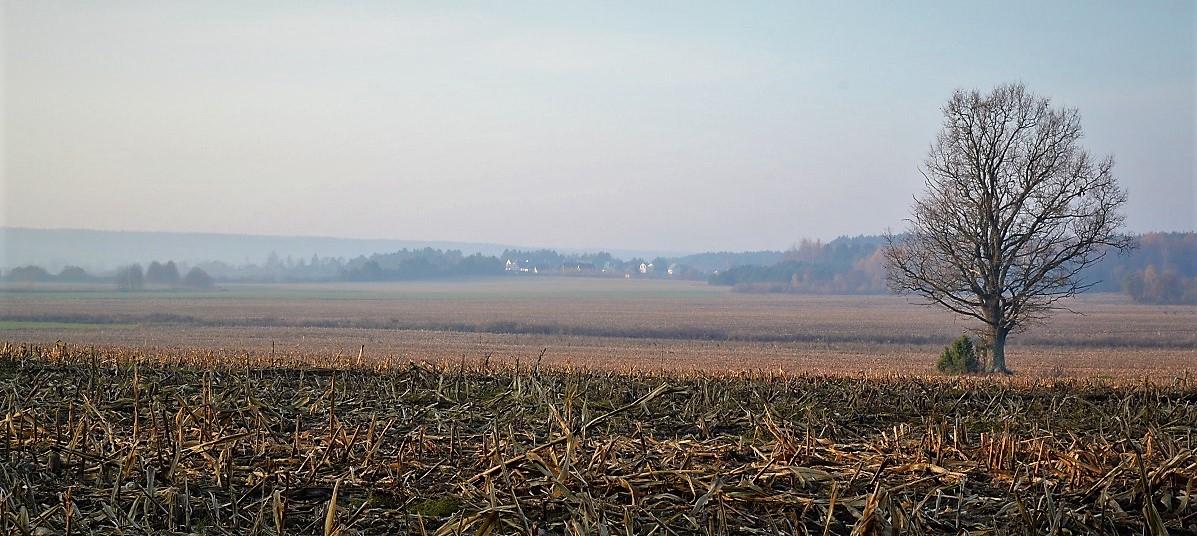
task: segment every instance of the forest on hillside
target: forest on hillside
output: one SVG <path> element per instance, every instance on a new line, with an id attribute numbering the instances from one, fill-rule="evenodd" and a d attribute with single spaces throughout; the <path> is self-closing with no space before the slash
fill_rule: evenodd
<path id="1" fill-rule="evenodd" d="M 805 241 L 786 252 L 780 261 L 767 265 L 742 265 L 709 276 L 710 284 L 730 286 L 738 292 L 780 292 L 814 294 L 864 294 L 888 292 L 882 249 L 884 238 L 877 236 L 862 236 L 853 238 L 840 238 L 827 243 Z M 1170 304 L 1197 304 L 1197 233 L 1147 233 L 1137 237 L 1135 249 L 1120 253 L 1114 251 L 1082 273 L 1083 280 L 1093 283 L 1092 292 L 1124 292 L 1136 302 Z"/>
<path id="2" fill-rule="evenodd" d="M 852 238 L 842 237 L 827 243 L 805 240 L 785 252 L 777 262 L 767 265 L 739 265 L 725 271 L 713 273 L 709 278 L 710 284 L 731 286 L 735 291 L 753 293 L 784 292 L 810 294 L 866 294 L 887 292 L 881 248 L 885 240 L 878 236 L 862 236 Z"/>

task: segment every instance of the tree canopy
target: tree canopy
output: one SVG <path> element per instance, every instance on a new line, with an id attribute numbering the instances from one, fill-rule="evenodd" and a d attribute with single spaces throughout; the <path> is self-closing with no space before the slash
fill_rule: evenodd
<path id="1" fill-rule="evenodd" d="M 888 237 L 885 251 L 888 280 L 893 291 L 921 295 L 930 302 L 979 321 L 991 356 L 990 370 L 1007 373 L 1004 346 L 1008 334 L 1059 309 L 1059 301 L 1083 291 L 1096 283 L 1081 277 L 1082 270 L 1100 260 L 1110 248 L 1127 248 L 1131 241 L 1120 233 L 1126 194 L 1112 174 L 1113 156 L 1095 157 L 1078 145 L 1083 133 L 1077 109 L 1052 106 L 1050 99 L 1028 92 L 1021 83 L 998 86 L 988 94 L 958 89 L 943 108 L 944 122 L 921 167 L 927 190 L 915 201 L 906 234 Z"/>

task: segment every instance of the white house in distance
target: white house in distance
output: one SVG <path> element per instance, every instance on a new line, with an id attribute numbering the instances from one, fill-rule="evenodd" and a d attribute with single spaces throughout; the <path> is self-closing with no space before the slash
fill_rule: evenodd
<path id="1" fill-rule="evenodd" d="M 539 273 L 538 267 L 531 265 L 530 261 L 517 262 L 509 258 L 505 263 L 505 270 L 507 271 L 525 273 Z"/>

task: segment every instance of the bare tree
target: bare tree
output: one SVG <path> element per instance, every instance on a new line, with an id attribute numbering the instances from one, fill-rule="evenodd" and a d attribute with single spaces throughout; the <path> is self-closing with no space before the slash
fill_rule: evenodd
<path id="1" fill-rule="evenodd" d="M 885 252 L 888 283 L 895 292 L 918 294 L 934 304 L 982 322 L 981 332 L 990 354 L 989 371 L 1008 373 L 1003 347 L 1009 334 L 1062 308 L 1059 302 L 1098 283 L 1081 278 L 1081 270 L 1103 258 L 1110 248 L 1122 249 L 1132 246 L 1130 239 L 1119 233 L 1126 196 L 1112 175 L 1113 157 L 1095 158 L 1077 144 L 1082 135 L 1079 114 L 1072 108 L 1052 108 L 1050 100 L 1028 92 L 1021 83 L 999 86 L 987 95 L 958 89 L 943 109 L 944 123 L 922 166 L 927 191 L 915 201 L 907 232 L 897 236 L 887 232 Z"/>
<path id="2" fill-rule="evenodd" d="M 142 290 L 144 283 L 144 273 L 140 264 L 135 263 L 131 265 L 119 268 L 117 272 L 116 279 L 118 289 L 124 291 L 131 291 Z"/>

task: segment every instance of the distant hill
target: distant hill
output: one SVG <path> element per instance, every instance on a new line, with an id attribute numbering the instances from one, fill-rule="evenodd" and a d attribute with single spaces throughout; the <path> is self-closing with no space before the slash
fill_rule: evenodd
<path id="1" fill-rule="evenodd" d="M 785 257 L 785 251 L 763 251 L 735 252 L 708 252 L 688 255 L 671 259 L 678 264 L 688 266 L 705 273 L 724 271 L 736 266 L 748 265 L 761 266 L 774 265 Z"/>
<path id="2" fill-rule="evenodd" d="M 7 270 L 18 266 L 37 265 L 56 272 L 66 265 L 79 266 L 90 271 L 104 271 L 135 262 L 146 264 L 154 260 L 171 260 L 186 264 L 216 261 L 231 264 L 262 263 L 272 252 L 282 259 L 289 257 L 306 259 L 316 255 L 322 258 L 349 258 L 399 250 L 431 248 L 460 250 L 467 254 L 497 255 L 515 246 L 481 243 L 439 242 L 411 240 L 380 240 L 314 237 L 165 232 L 109 231 L 70 229 L 36 229 L 13 227 L 0 227 L 0 269 Z"/>

